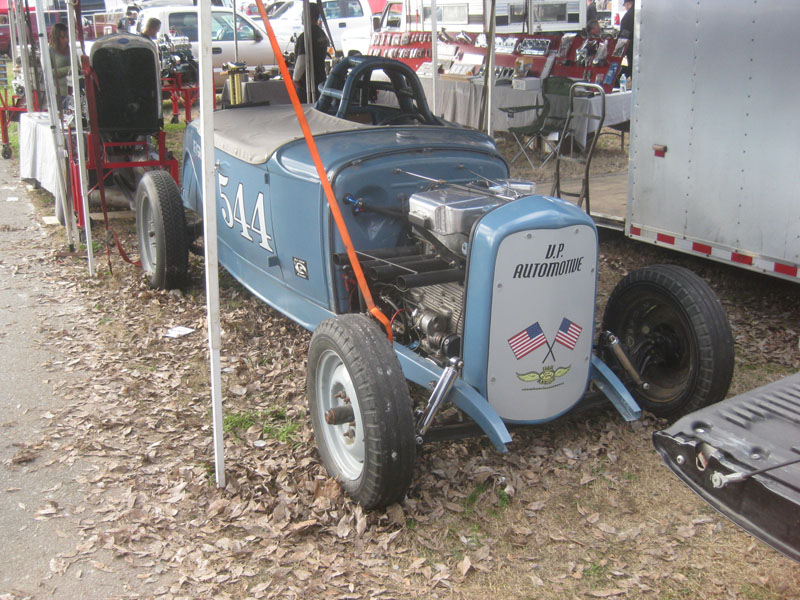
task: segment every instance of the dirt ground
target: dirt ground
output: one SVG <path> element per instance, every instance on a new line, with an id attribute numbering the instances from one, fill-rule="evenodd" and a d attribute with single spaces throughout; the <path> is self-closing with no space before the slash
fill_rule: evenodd
<path id="1" fill-rule="evenodd" d="M 112 597 L 205 598 L 576 598 L 731 599 L 776 600 L 800 598 L 798 566 L 738 529 L 695 497 L 663 465 L 649 442 L 652 432 L 667 424 L 650 416 L 627 424 L 611 408 L 575 413 L 543 427 L 516 430 L 510 453 L 500 456 L 484 438 L 423 446 L 406 502 L 368 513 L 345 497 L 319 464 L 305 401 L 305 358 L 310 334 L 262 304 L 221 271 L 222 356 L 228 487 L 221 491 L 214 486 L 202 261 L 192 258 L 190 284 L 183 291 L 161 292 L 148 289 L 138 269 L 112 255 L 113 274 L 100 254 L 96 279 L 87 277 L 85 258 L 58 256 L 64 245 L 61 229 L 50 228 L 42 275 L 62 290 L 62 304 L 83 308 L 73 314 L 69 333 L 52 321 L 40 324 L 65 358 L 49 367 L 53 378 L 72 371 L 90 375 L 57 384 L 62 404 L 47 421 L 30 461 L 4 463 L 8 470 L 30 469 L 44 461 L 65 462 L 90 457 L 96 468 L 78 477 L 88 492 L 80 505 L 63 508 L 84 524 L 74 545 L 81 551 L 54 554 L 61 576 L 74 576 L 101 549 L 114 555 L 106 567 L 133 569 L 141 580 L 168 575 L 169 583 L 151 593 L 121 590 Z M 630 270 L 649 263 L 688 265 L 706 279 L 721 298 L 734 332 L 737 355 L 732 394 L 799 370 L 797 285 L 641 244 L 608 232 L 601 237 L 598 315 L 615 283 Z M 114 223 L 126 249 L 136 249 L 132 220 Z M 0 590 L 2 600 L 38 596 L 29 589 Z M 175 325 L 195 330 L 182 338 L 164 336 Z"/>

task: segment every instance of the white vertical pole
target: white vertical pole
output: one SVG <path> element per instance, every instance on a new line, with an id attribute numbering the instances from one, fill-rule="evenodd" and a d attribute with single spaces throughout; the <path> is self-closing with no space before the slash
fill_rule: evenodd
<path id="1" fill-rule="evenodd" d="M 24 26 L 24 14 L 19 13 L 21 7 L 24 13 L 24 7 L 16 0 L 12 0 L 11 5 L 14 9 L 14 15 L 12 19 L 11 26 L 14 30 L 16 35 L 16 44 L 13 51 L 19 51 L 23 74 L 23 78 L 25 89 L 25 101 L 28 111 L 31 112 L 35 111 L 33 100 L 34 87 L 31 81 L 29 55 L 32 49 L 31 46 L 32 40 L 28 40 L 27 30 Z"/>
<path id="2" fill-rule="evenodd" d="M 493 136 L 493 126 L 492 122 L 494 98 L 495 74 L 495 41 L 496 7 L 496 0 L 491 0 L 490 11 L 490 20 L 489 25 L 487 67 L 489 70 L 488 76 L 485 80 L 487 86 L 486 121 L 486 131 L 489 136 Z"/>
<path id="3" fill-rule="evenodd" d="M 438 21 L 436 0 L 431 0 L 431 20 L 432 42 L 432 65 L 433 69 L 432 76 L 432 111 L 435 116 L 437 113 L 437 98 L 438 76 Z"/>
<path id="4" fill-rule="evenodd" d="M 237 13 L 236 3 L 234 0 L 232 3 L 233 24 L 234 44 L 234 62 L 239 64 L 238 32 Z"/>
<path id="5" fill-rule="evenodd" d="M 225 488 L 224 446 L 222 424 L 222 408 L 220 350 L 220 324 L 217 225 L 217 195 L 215 175 L 216 169 L 214 158 L 214 132 L 212 99 L 215 92 L 212 76 L 213 71 L 211 49 L 211 2 L 199 2 L 198 6 L 199 10 L 199 27 L 200 55 L 199 59 L 201 156 L 203 177 L 202 186 L 204 241 L 207 309 L 207 321 L 209 344 L 212 408 L 212 424 L 217 487 Z"/>
<path id="6" fill-rule="evenodd" d="M 315 87 L 316 83 L 315 74 L 315 62 L 313 40 L 313 33 L 310 12 L 310 4 L 309 0 L 303 0 L 303 10 L 304 40 L 305 62 L 306 100 L 309 104 L 314 102 Z"/>
<path id="7" fill-rule="evenodd" d="M 51 132 L 53 136 L 57 162 L 57 180 L 59 196 L 55 202 L 61 202 L 66 226 L 67 240 L 72 251 L 75 245 L 74 217 L 72 208 L 68 200 L 68 193 L 64 168 L 65 149 L 58 109 L 49 48 L 46 35 L 47 31 L 43 11 L 43 0 L 36 0 L 36 17 L 38 30 L 40 59 L 45 86 Z"/>
<path id="8" fill-rule="evenodd" d="M 86 240 L 88 265 L 90 276 L 95 277 L 95 272 L 91 226 L 89 216 L 88 191 L 88 175 L 86 170 L 85 143 L 82 118 L 83 114 L 83 105 L 81 98 L 79 80 L 79 66 L 76 45 L 76 22 L 72 0 L 67 5 L 68 28 L 70 55 L 72 92 L 75 120 L 76 138 L 76 150 L 78 157 L 80 182 L 82 201 L 82 207 L 85 223 L 84 229 Z"/>

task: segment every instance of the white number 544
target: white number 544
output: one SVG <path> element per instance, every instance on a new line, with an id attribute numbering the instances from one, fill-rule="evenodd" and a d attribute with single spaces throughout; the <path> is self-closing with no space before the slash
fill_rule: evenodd
<path id="1" fill-rule="evenodd" d="M 263 193 L 259 192 L 252 215 L 248 223 L 245 213 L 243 184 L 240 182 L 237 187 L 233 208 L 228 197 L 223 191 L 223 187 L 227 186 L 230 178 L 220 174 L 218 178 L 221 216 L 226 226 L 233 229 L 238 222 L 241 232 L 241 236 L 250 241 L 254 241 L 251 232 L 257 234 L 260 238 L 259 246 L 270 252 L 275 253 L 271 245 L 272 237 L 267 233 Z"/>

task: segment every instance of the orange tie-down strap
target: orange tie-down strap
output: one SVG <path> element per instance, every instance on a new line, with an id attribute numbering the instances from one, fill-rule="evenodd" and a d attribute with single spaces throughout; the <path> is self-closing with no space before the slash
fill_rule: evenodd
<path id="1" fill-rule="evenodd" d="M 367 306 L 369 313 L 381 323 L 385 329 L 390 343 L 393 339 L 390 320 L 374 303 L 373 299 L 340 209 L 325 170 L 314 139 L 303 111 L 289 72 L 268 17 L 262 0 L 256 0 L 261 18 L 266 27 L 267 33 L 275 56 L 278 61 L 281 74 L 306 141 L 338 230 L 344 245 L 361 293 Z"/>

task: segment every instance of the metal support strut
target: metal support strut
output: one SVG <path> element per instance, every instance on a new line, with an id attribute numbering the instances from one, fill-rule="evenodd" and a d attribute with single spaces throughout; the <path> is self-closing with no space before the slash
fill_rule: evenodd
<path id="1" fill-rule="evenodd" d="M 463 361 L 456 357 L 449 359 L 449 365 L 443 369 L 442 373 L 433 390 L 425 409 L 418 422 L 416 436 L 416 441 L 419 446 L 423 443 L 424 436 L 442 405 L 443 401 L 449 392 L 458 376 L 458 373 L 463 366 Z"/>

